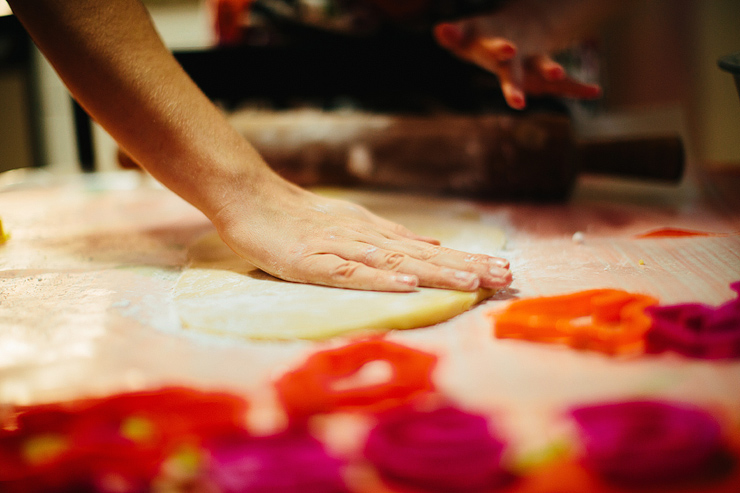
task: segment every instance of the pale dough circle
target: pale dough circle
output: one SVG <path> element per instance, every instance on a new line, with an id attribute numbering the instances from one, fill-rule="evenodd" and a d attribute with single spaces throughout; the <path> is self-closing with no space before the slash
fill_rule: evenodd
<path id="1" fill-rule="evenodd" d="M 189 264 L 180 277 L 175 288 L 175 304 L 184 328 L 204 332 L 253 339 L 321 339 L 352 332 L 418 328 L 439 323 L 465 311 L 473 305 L 494 294 L 491 290 L 468 292 L 423 288 L 411 293 L 370 292 L 285 282 L 262 272 L 232 252 L 214 232 L 199 239 L 189 249 Z M 403 224 L 419 234 L 436 237 L 445 246 L 469 252 L 496 255 L 505 243 L 504 233 L 500 229 L 482 224 L 476 211 L 464 202 L 422 199 L 388 194 L 324 191 L 328 195 L 344 198 L 362 204 L 385 217 Z"/>

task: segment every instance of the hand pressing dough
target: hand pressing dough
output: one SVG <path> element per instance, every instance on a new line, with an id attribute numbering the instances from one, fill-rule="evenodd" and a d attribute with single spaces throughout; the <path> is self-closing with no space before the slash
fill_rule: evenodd
<path id="1" fill-rule="evenodd" d="M 175 303 L 184 328 L 205 332 L 254 339 L 322 339 L 351 332 L 417 328 L 436 324 L 465 311 L 473 305 L 492 295 L 494 291 L 482 289 L 472 293 L 437 289 L 423 288 L 411 293 L 369 292 L 287 282 L 268 275 L 234 254 L 214 232 L 203 237 L 193 244 L 189 251 L 190 262 L 178 281 L 175 290 Z M 445 246 L 474 253 L 496 254 L 506 240 L 500 229 L 480 224 L 476 213 L 470 206 L 453 201 L 430 201 L 390 195 L 327 192 L 326 194 L 359 202 L 387 218 L 401 223 L 420 234 L 436 237 Z M 424 214 L 407 212 L 424 210 Z"/>

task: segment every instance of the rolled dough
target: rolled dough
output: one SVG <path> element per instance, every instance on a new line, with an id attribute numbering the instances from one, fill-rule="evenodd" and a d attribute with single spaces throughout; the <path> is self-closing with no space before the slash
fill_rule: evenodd
<path id="1" fill-rule="evenodd" d="M 198 240 L 189 248 L 189 264 L 180 277 L 175 289 L 175 304 L 184 328 L 204 332 L 254 339 L 321 339 L 352 332 L 418 328 L 439 323 L 465 311 L 473 305 L 493 294 L 492 289 L 467 292 L 423 288 L 411 293 L 368 292 L 286 282 L 266 274 L 233 253 L 213 231 Z M 473 253 L 496 254 L 505 242 L 504 233 L 500 229 L 482 224 L 476 211 L 464 202 L 431 200 L 408 197 L 367 193 L 342 193 L 333 191 L 323 193 L 360 203 L 389 219 L 397 221 L 420 234 L 436 237 L 443 245 Z"/>

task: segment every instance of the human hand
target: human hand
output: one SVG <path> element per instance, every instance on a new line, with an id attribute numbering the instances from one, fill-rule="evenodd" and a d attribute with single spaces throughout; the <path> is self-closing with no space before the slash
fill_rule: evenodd
<path id="1" fill-rule="evenodd" d="M 368 290 L 411 291 L 420 286 L 467 290 L 504 287 L 512 281 L 508 262 L 499 258 L 453 251 L 346 202 L 322 198 L 285 181 L 276 174 L 188 76 L 159 37 L 144 4 L 136 0 L 108 0 L 102 9 L 96 0 L 55 1 L 51 0 L 11 0 L 14 9 L 76 98 L 119 144 L 123 152 L 164 185 L 203 212 L 215 225 L 223 240 L 239 255 L 265 271 L 284 280 Z"/>
<path id="2" fill-rule="evenodd" d="M 526 105 L 526 95 L 549 95 L 582 99 L 594 99 L 602 95 L 599 85 L 582 83 L 568 76 L 563 67 L 549 55 L 568 47 L 580 35 L 585 34 L 587 28 L 606 15 L 612 6 L 610 1 L 588 0 L 558 0 L 547 2 L 536 0 L 513 1 L 502 9 L 493 13 L 476 16 L 454 22 L 445 22 L 435 26 L 434 33 L 438 43 L 459 57 L 494 73 L 499 79 L 504 97 L 508 105 L 516 109 L 523 109 Z"/>
<path id="3" fill-rule="evenodd" d="M 414 234 L 402 226 L 374 215 L 365 208 L 345 201 L 318 196 L 275 177 L 256 194 L 245 194 L 241 200 L 232 201 L 212 219 L 222 238 L 236 253 L 264 271 L 283 280 L 355 289 L 402 292 L 411 291 L 420 286 L 472 291 L 481 288 L 503 288 L 513 280 L 507 260 L 480 254 L 474 255 L 441 247 L 436 240 Z"/>

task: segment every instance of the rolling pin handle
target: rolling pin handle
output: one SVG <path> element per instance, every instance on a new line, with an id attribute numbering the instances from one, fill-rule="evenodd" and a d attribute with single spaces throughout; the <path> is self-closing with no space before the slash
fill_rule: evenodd
<path id="1" fill-rule="evenodd" d="M 577 157 L 580 173 L 587 174 L 608 175 L 629 178 L 646 179 L 674 183 L 680 182 L 683 176 L 685 165 L 685 153 L 683 143 L 679 136 L 660 136 L 655 137 L 594 140 L 584 141 L 577 144 Z"/>

